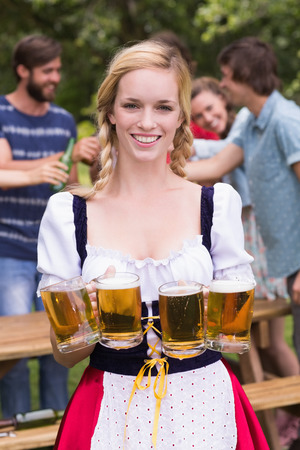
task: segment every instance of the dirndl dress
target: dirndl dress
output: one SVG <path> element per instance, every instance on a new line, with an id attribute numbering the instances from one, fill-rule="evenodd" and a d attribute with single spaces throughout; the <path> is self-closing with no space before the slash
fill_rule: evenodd
<path id="1" fill-rule="evenodd" d="M 114 265 L 117 271 L 136 272 L 140 277 L 141 283 L 144 338 L 142 343 L 132 349 L 120 350 L 110 349 L 97 344 L 90 357 L 90 361 L 67 407 L 60 427 L 55 446 L 57 450 L 76 450 L 131 449 L 184 450 L 188 449 L 245 450 L 265 450 L 269 448 L 255 414 L 241 386 L 229 366 L 220 353 L 208 350 L 196 357 L 182 360 L 164 357 L 161 346 L 157 287 L 164 283 L 176 279 L 190 279 L 208 285 L 213 276 L 233 278 L 237 273 L 241 278 L 253 277 L 249 263 L 253 260 L 244 250 L 242 225 L 240 220 L 241 208 L 240 198 L 231 186 L 219 183 L 213 188 L 202 189 L 201 202 L 201 234 L 184 243 L 181 250 L 172 252 L 165 260 L 157 261 L 150 258 L 138 261 L 117 251 L 90 246 L 86 241 L 86 219 L 85 202 L 67 192 L 56 194 L 49 201 L 40 229 L 38 269 L 44 274 L 40 285 L 46 285 L 81 274 L 86 283 L 103 273 L 109 265 Z M 46 245 L 50 238 L 52 246 Z"/>

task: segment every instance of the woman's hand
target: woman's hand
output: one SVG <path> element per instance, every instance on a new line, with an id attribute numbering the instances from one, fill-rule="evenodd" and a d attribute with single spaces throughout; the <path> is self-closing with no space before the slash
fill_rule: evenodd
<path id="1" fill-rule="evenodd" d="M 56 338 L 53 328 L 50 325 L 50 338 L 52 346 L 53 351 L 53 355 L 56 361 L 60 364 L 68 368 L 72 368 L 74 365 L 88 357 L 92 352 L 96 344 L 88 346 L 82 349 L 65 353 L 63 353 L 58 350 Z"/>
<path id="2" fill-rule="evenodd" d="M 209 292 L 209 288 L 207 286 L 203 286 L 203 290 L 204 304 L 204 314 L 206 318 L 207 310 L 208 298 Z"/>
<path id="3" fill-rule="evenodd" d="M 94 314 L 96 318 L 97 319 L 99 315 L 97 305 L 97 304 L 96 285 L 94 281 L 92 281 L 86 285 L 87 292 L 88 292 Z"/>
<path id="4" fill-rule="evenodd" d="M 99 311 L 98 313 L 97 301 L 96 288 L 96 284 L 93 280 L 85 286 L 89 295 L 93 311 L 96 318 L 98 321 Z M 109 266 L 105 272 L 104 276 L 114 277 L 114 276 L 116 272 L 116 268 L 113 266 Z"/>

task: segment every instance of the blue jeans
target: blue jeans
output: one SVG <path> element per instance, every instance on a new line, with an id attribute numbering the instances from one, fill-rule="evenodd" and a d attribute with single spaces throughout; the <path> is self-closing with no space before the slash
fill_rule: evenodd
<path id="1" fill-rule="evenodd" d="M 36 269 L 36 262 L 24 260 L 19 260 L 11 258 L 0 258 L 0 315 L 12 315 L 25 314 L 31 312 L 34 304 L 36 310 L 44 310 L 42 299 L 37 297 L 36 291 L 40 276 Z M 68 391 L 67 387 L 68 369 L 62 366 L 55 361 L 52 355 L 48 355 L 39 357 L 40 374 L 39 379 L 40 409 L 49 408 L 57 410 L 65 409 L 68 401 Z M 22 359 L 10 370 L 0 382 L 0 389 L 2 412 L 3 417 L 9 417 L 16 413 L 30 411 L 31 407 L 30 398 L 30 393 L 29 372 L 26 359 Z"/>

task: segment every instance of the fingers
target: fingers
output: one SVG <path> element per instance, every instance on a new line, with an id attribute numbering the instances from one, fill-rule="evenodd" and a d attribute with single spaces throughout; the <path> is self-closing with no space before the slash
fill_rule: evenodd
<path id="1" fill-rule="evenodd" d="M 56 185 L 63 181 L 63 183 L 67 182 L 69 176 L 66 172 L 69 168 L 64 164 L 58 161 L 57 161 L 45 165 L 41 167 L 40 172 L 42 178 L 41 182 L 45 182 Z"/>
<path id="2" fill-rule="evenodd" d="M 209 289 L 205 286 L 203 286 L 203 293 L 204 299 L 208 299 L 209 291 Z"/>
<path id="3" fill-rule="evenodd" d="M 116 268 L 115 267 L 111 265 L 111 266 L 108 267 L 105 273 L 106 276 L 110 277 L 114 277 L 116 272 Z"/>
<path id="4" fill-rule="evenodd" d="M 98 317 L 99 315 L 97 303 L 96 283 L 93 280 L 86 284 L 86 288 L 87 292 L 88 292 L 92 307 L 95 317 Z M 116 272 L 116 268 L 115 267 L 111 265 L 112 266 L 108 266 L 107 271 L 106 269 L 105 275 L 110 277 L 114 277 Z"/>
<path id="5" fill-rule="evenodd" d="M 55 168 L 55 167 L 64 171 L 67 171 L 68 170 L 68 166 L 60 161 L 56 161 L 50 164 L 51 165 Z"/>
<path id="6" fill-rule="evenodd" d="M 96 293 L 96 284 L 93 280 L 87 284 L 86 285 L 87 292 L 88 292 L 90 296 L 91 294 Z"/>
<path id="7" fill-rule="evenodd" d="M 93 163 L 98 156 L 101 149 L 99 142 L 97 137 L 92 136 L 90 137 L 83 138 L 77 142 L 73 150 L 72 159 L 74 163 L 81 161 L 89 165 Z"/>
<path id="8" fill-rule="evenodd" d="M 45 164 L 29 171 L 28 170 L 28 174 L 32 184 L 39 184 L 43 183 L 58 184 L 61 182 L 67 182 L 68 178 L 68 174 L 65 172 L 69 169 L 67 166 L 59 161 L 53 161 Z"/>
<path id="9" fill-rule="evenodd" d="M 94 281 L 92 281 L 86 285 L 86 289 L 89 295 L 92 307 L 95 317 L 97 317 L 99 316 L 97 304 L 96 285 Z"/>

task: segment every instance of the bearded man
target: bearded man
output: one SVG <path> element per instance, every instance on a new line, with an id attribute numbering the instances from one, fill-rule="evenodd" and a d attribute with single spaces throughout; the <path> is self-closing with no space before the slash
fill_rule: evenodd
<path id="1" fill-rule="evenodd" d="M 16 90 L 5 96 L 0 96 L 0 169 L 27 170 L 41 167 L 48 162 L 58 160 L 67 146 L 68 140 L 72 137 L 76 138 L 76 126 L 72 115 L 62 108 L 52 103 L 61 78 L 61 55 L 62 49 L 60 43 L 48 37 L 39 35 L 30 35 L 18 42 L 14 49 L 12 61 L 17 83 Z M 48 200 L 52 192 L 48 183 L 0 191 L 0 315 L 17 315 L 31 312 L 34 304 L 37 311 L 43 309 L 42 300 L 35 295 L 40 276 L 36 270 L 37 258 L 37 239 L 40 222 Z M 3 417 L 9 417 L 16 413 L 29 411 L 31 407 L 30 402 L 29 373 L 26 360 L 21 360 L 0 382 L 1 403 Z M 68 401 L 67 380 L 67 369 L 56 363 L 53 356 L 40 356 L 40 408 L 64 409 Z M 89 137 L 78 141 L 75 145 L 73 153 L 73 163 L 83 160 L 91 163 L 96 157 L 100 149 L 96 137 Z M 75 163 L 70 174 L 69 182 L 77 182 L 77 171 Z"/>

